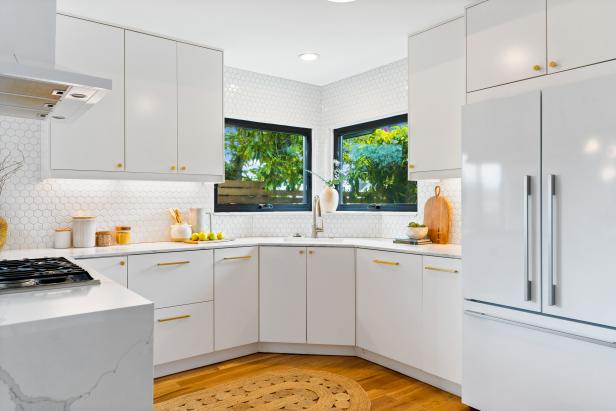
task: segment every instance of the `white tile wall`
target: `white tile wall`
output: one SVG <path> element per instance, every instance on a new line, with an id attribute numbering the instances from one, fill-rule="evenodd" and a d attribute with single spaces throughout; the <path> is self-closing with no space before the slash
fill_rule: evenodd
<path id="1" fill-rule="evenodd" d="M 70 215 L 80 211 L 95 214 L 100 229 L 108 229 L 118 225 L 132 225 L 134 242 L 167 240 L 169 220 L 166 209 L 173 206 L 182 209 L 198 206 L 213 210 L 213 188 L 211 184 L 130 181 L 64 180 L 40 180 L 41 122 L 0 116 L 0 152 L 22 150 L 26 156 L 26 166 L 7 185 L 0 199 L 0 212 L 9 222 L 8 248 L 51 247 L 53 228 L 70 224 Z M 406 59 L 351 78 L 320 87 L 233 68 L 225 67 L 225 111 L 226 117 L 311 128 L 313 132 L 313 168 L 324 175 L 330 174 L 333 145 L 332 130 L 338 127 L 407 112 Z M 310 234 L 311 216 L 307 213 L 276 214 L 214 215 L 213 229 L 222 230 L 230 237 L 255 236 L 283 236 L 297 233 Z M 392 237 L 402 235 L 407 222 L 421 219 L 421 206 L 419 217 L 412 213 L 376 214 L 338 213 L 325 216 L 325 236 Z M 450 197 L 454 206 L 453 242 L 459 242 L 460 206 L 460 181 L 443 181 L 443 195 Z M 434 183 L 419 183 L 420 207 L 433 191 Z M 316 193 L 321 189 L 320 180 L 314 179 Z"/>

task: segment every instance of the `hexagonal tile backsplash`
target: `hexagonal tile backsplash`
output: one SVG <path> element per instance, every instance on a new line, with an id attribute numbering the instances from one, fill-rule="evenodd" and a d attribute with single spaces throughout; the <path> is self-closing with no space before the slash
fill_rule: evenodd
<path id="1" fill-rule="evenodd" d="M 116 225 L 130 225 L 133 229 L 133 242 L 167 241 L 170 221 L 166 210 L 173 206 L 185 210 L 193 206 L 213 210 L 213 188 L 212 184 L 165 182 L 89 180 L 41 180 L 41 122 L 0 116 L 0 155 L 11 151 L 17 159 L 20 150 L 25 154 L 26 165 L 6 185 L 0 198 L 0 214 L 9 221 L 9 236 L 6 248 L 35 248 L 52 247 L 54 228 L 70 225 L 70 216 L 78 212 L 96 215 L 99 229 L 111 229 Z M 320 87 L 232 68 L 225 68 L 225 111 L 229 117 L 249 120 L 308 127 L 313 128 L 314 169 L 328 175 L 332 143 L 331 128 L 367 120 L 367 116 L 382 117 L 406 111 L 406 61 L 400 61 L 324 87 Z M 326 236 L 370 237 L 394 237 L 403 235 L 407 222 L 423 219 L 421 207 L 433 192 L 435 183 L 420 181 L 418 188 L 420 213 L 339 213 L 327 215 L 324 222 Z M 307 235 L 310 231 L 311 217 L 309 213 L 279 213 L 273 214 L 217 214 L 212 217 L 213 229 L 223 229 L 230 237 L 255 236 L 285 236 L 297 233 Z M 460 179 L 442 181 L 443 194 L 450 198 L 454 207 L 452 243 L 460 243 Z"/>

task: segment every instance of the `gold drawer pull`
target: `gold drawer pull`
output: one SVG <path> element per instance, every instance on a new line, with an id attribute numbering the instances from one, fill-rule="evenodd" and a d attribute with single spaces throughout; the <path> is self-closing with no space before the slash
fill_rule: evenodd
<path id="1" fill-rule="evenodd" d="M 126 264 L 126 262 L 125 261 L 121 261 L 119 262 L 120 266 L 125 266 Z"/>
<path id="2" fill-rule="evenodd" d="M 192 316 L 188 314 L 187 315 L 183 315 L 172 317 L 164 318 L 156 320 L 160 323 L 178 320 L 190 318 Z"/>
<path id="3" fill-rule="evenodd" d="M 238 256 L 228 257 L 224 257 L 223 260 L 235 260 L 250 259 L 253 257 L 249 255 L 247 256 Z"/>
<path id="4" fill-rule="evenodd" d="M 392 265 L 397 266 L 401 264 L 398 262 L 387 261 L 383 260 L 376 259 L 372 261 L 375 262 L 373 263 L 388 265 Z"/>
<path id="5" fill-rule="evenodd" d="M 441 272 L 452 273 L 456 274 L 459 273 L 459 270 L 453 269 L 442 268 L 431 266 L 425 266 L 424 268 L 425 270 L 436 271 Z"/>
<path id="6" fill-rule="evenodd" d="M 178 265 L 183 265 L 188 264 L 191 262 L 189 261 L 178 261 L 176 262 L 158 263 L 157 266 L 160 267 Z"/>

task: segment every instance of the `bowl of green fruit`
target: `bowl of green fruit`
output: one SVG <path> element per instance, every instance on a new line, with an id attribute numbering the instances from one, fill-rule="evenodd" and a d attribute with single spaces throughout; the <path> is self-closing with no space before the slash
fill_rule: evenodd
<path id="1" fill-rule="evenodd" d="M 425 225 L 414 222 L 412 222 L 408 224 L 407 231 L 407 236 L 412 239 L 418 240 L 422 239 L 426 237 L 428 233 L 428 229 Z"/>

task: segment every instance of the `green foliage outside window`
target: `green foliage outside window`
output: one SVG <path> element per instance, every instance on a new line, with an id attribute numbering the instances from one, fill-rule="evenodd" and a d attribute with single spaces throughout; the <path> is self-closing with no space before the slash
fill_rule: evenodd
<path id="1" fill-rule="evenodd" d="M 342 136 L 341 157 L 340 165 L 342 178 L 341 185 L 344 204 L 372 203 L 383 204 L 416 204 L 417 199 L 416 184 L 409 182 L 407 173 L 408 127 L 407 123 L 381 128 Z"/>

